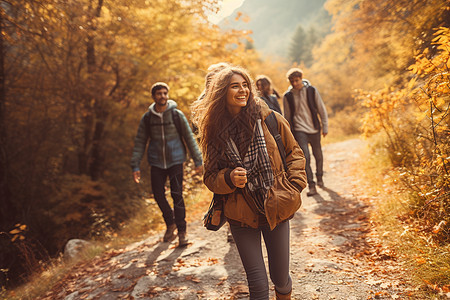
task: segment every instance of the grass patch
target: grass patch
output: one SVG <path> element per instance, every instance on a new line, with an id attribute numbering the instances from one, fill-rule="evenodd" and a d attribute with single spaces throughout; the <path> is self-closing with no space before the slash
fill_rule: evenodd
<path id="1" fill-rule="evenodd" d="M 323 146 L 344 141 L 352 139 L 355 139 L 360 138 L 360 134 L 347 135 L 343 134 L 339 135 L 333 135 L 333 133 L 331 133 L 324 137 L 322 135 L 321 142 L 322 146 Z"/>
<path id="2" fill-rule="evenodd" d="M 100 243 L 93 242 L 93 244 L 85 248 L 81 251 L 76 259 L 69 261 L 64 260 L 62 255 L 48 262 L 41 268 L 43 271 L 32 274 L 28 279 L 28 283 L 20 286 L 12 290 L 3 289 L 0 293 L 0 299 L 21 300 L 32 300 L 44 295 L 52 288 L 55 283 L 69 273 L 74 265 L 81 262 L 88 262 L 92 260 L 96 257 L 102 254 L 105 250 L 104 246 Z"/>
<path id="3" fill-rule="evenodd" d="M 329 131 L 328 135 L 324 138 L 322 138 L 322 142 L 324 145 L 339 142 L 346 140 L 355 138 L 359 138 L 361 134 L 360 128 L 361 124 L 361 112 L 354 108 L 348 108 L 333 114 L 329 119 Z"/>
<path id="4" fill-rule="evenodd" d="M 417 295 L 429 299 L 443 299 L 450 295 L 450 245 L 446 244 L 442 245 L 435 241 L 432 236 L 421 230 L 417 220 L 412 217 L 413 196 L 404 187 L 400 182 L 398 172 L 390 164 L 387 153 L 384 148 L 375 146 L 362 157 L 358 172 L 364 176 L 369 192 L 378 199 L 371 217 L 377 225 L 378 238 L 395 250 L 410 275 L 413 282 L 417 287 Z M 376 139 L 372 144 L 377 145 Z"/>

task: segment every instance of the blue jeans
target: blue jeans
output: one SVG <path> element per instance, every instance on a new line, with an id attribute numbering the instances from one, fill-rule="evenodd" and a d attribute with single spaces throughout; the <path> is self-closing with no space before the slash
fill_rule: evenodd
<path id="1" fill-rule="evenodd" d="M 309 187 L 315 186 L 315 183 L 311 166 L 311 156 L 308 145 L 310 143 L 312 150 L 316 163 L 316 177 L 320 179 L 323 175 L 323 155 L 321 145 L 321 136 L 320 132 L 313 134 L 309 134 L 298 131 L 294 131 L 294 136 L 303 152 L 305 157 L 306 163 L 305 168 Z"/>
<path id="2" fill-rule="evenodd" d="M 263 236 L 268 255 L 268 261 L 270 277 L 275 286 L 275 288 L 279 293 L 288 294 L 292 289 L 292 281 L 289 274 L 290 246 L 289 237 L 290 233 L 289 220 L 280 224 L 271 231 L 268 225 L 261 228 L 242 227 L 238 225 L 230 224 L 231 231 L 247 276 L 250 295 L 250 299 L 260 299 L 269 300 L 269 288 L 267 274 L 263 257 L 261 241 L 261 234 Z"/>
<path id="3" fill-rule="evenodd" d="M 178 232 L 182 232 L 186 231 L 185 210 L 185 205 L 182 193 L 183 173 L 183 164 L 178 164 L 167 169 L 163 169 L 153 166 L 151 168 L 151 185 L 154 197 L 163 215 L 164 220 L 167 226 L 171 225 L 175 223 L 177 226 Z M 167 200 L 165 194 L 165 183 L 169 177 L 171 194 L 173 201 L 173 211 Z"/>

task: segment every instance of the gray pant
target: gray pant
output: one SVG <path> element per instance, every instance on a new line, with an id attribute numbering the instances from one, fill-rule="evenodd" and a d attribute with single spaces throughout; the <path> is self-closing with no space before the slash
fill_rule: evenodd
<path id="1" fill-rule="evenodd" d="M 298 131 L 294 131 L 294 136 L 303 152 L 306 160 L 305 169 L 307 175 L 307 179 L 309 187 L 315 186 L 315 183 L 311 166 L 311 155 L 309 149 L 308 144 L 311 144 L 312 151 L 316 162 L 316 178 L 322 178 L 323 174 L 323 155 L 321 145 L 321 135 L 320 131 L 314 134 L 309 134 Z"/>
<path id="2" fill-rule="evenodd" d="M 289 272 L 289 261 L 290 257 L 289 246 L 289 236 L 290 232 L 289 221 L 280 224 L 271 231 L 269 227 L 257 228 L 243 227 L 231 224 L 231 230 L 245 270 L 246 272 L 250 295 L 250 299 L 269 299 L 269 285 L 263 255 L 261 241 L 261 232 L 264 239 L 268 255 L 268 260 L 270 277 L 276 289 L 279 293 L 286 294 L 290 292 L 292 288 L 292 281 Z"/>

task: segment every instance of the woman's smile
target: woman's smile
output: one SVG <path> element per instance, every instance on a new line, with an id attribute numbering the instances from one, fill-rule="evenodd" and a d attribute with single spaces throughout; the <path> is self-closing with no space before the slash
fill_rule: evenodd
<path id="1" fill-rule="evenodd" d="M 238 96 L 235 98 L 239 101 L 244 101 L 246 102 L 248 98 L 248 95 L 246 94 L 244 95 Z"/>

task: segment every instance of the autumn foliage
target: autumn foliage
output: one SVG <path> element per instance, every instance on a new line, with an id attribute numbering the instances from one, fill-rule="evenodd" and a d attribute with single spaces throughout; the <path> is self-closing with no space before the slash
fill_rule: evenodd
<path id="1" fill-rule="evenodd" d="M 285 63 L 260 57 L 256 51 L 246 47 L 250 32 L 234 30 L 224 31 L 207 21 L 207 12 L 217 11 L 220 0 L 76 0 L 17 0 L 0 2 L 0 234 L 0 286 L 18 282 L 40 266 L 39 262 L 57 254 L 69 238 L 106 238 L 143 207 L 142 192 L 131 180 L 129 162 L 133 139 L 140 118 L 151 102 L 149 88 L 155 81 L 166 81 L 171 87 L 170 96 L 189 117 L 189 106 L 203 90 L 205 73 L 209 65 L 222 61 L 245 66 L 253 75 L 264 74 L 269 76 L 280 94 L 289 86 L 284 75 L 288 67 Z M 448 246 L 450 231 L 450 163 L 449 69 L 450 11 L 447 0 L 401 0 L 397 1 L 329 0 L 325 6 L 333 18 L 334 29 L 313 49 L 314 63 L 303 66 L 306 77 L 318 88 L 331 116 L 339 118 L 338 124 L 354 134 L 360 126 L 366 136 L 383 136 L 382 144 L 389 157 L 395 174 L 411 194 L 407 214 L 399 217 L 407 224 L 417 226 L 424 239 L 434 246 Z M 430 284 L 450 284 L 442 279 L 427 279 Z"/>
<path id="2" fill-rule="evenodd" d="M 412 205 L 411 209 L 416 217 L 422 220 L 422 227 L 439 243 L 450 243 L 450 147 L 449 125 L 450 121 L 449 75 L 450 61 L 450 28 L 439 28 L 435 33 L 433 43 L 436 47 L 436 54 L 430 55 L 428 48 L 416 55 L 416 62 L 408 68 L 412 73 L 410 82 L 403 89 L 386 88 L 374 93 L 365 93 L 362 97 L 362 104 L 370 109 L 365 116 L 363 126 L 364 133 L 368 135 L 383 131 L 386 135 L 390 158 L 399 173 L 398 176 L 413 193 Z"/>
<path id="3" fill-rule="evenodd" d="M 361 129 L 365 137 L 376 137 L 377 142 L 372 145 L 376 154 L 381 148 L 388 157 L 392 167 L 386 172 L 392 182 L 400 182 L 399 188 L 409 192 L 408 202 L 397 201 L 397 206 L 403 206 L 402 214 L 391 216 L 397 219 L 400 232 L 395 243 L 410 245 L 406 256 L 419 281 L 435 290 L 447 292 L 449 283 L 450 266 L 448 262 L 448 250 L 450 239 L 450 163 L 450 145 L 449 50 L 449 32 L 450 8 L 445 1 L 327 1 L 326 5 L 333 16 L 335 24 L 334 30 L 315 52 L 317 61 L 311 70 L 320 82 L 332 83 L 324 88 L 325 95 L 333 96 L 331 105 L 334 110 L 339 110 L 352 100 L 353 110 L 345 108 L 351 122 L 359 122 L 353 117 L 355 111 L 362 112 Z M 405 232 L 415 233 L 410 235 Z"/>
<path id="4" fill-rule="evenodd" d="M 21 263 L 27 259 L 17 251 L 25 242 L 27 251 L 35 256 L 34 261 L 45 260 L 61 251 L 69 238 L 104 238 L 142 208 L 141 190 L 132 182 L 129 161 L 134 138 L 139 120 L 151 102 L 149 88 L 155 81 L 166 81 L 171 87 L 171 96 L 188 117 L 188 106 L 203 90 L 205 73 L 209 65 L 221 61 L 241 64 L 257 62 L 255 53 L 245 48 L 246 33 L 234 30 L 224 31 L 207 21 L 207 13 L 217 10 L 219 1 L 211 0 L 151 0 L 99 1 L 89 0 L 72 1 L 50 0 L 20 0 L 16 1 L 0 1 L 0 24 L 2 31 L 0 39 L 0 196 L 1 200 L 0 213 L 0 285 L 16 282 L 34 270 Z M 18 238 L 14 238 L 15 223 L 26 225 L 27 231 Z"/>
<path id="5" fill-rule="evenodd" d="M 409 197 L 406 203 L 397 201 L 404 209 L 401 215 L 395 216 L 402 230 L 416 233 L 416 242 L 412 241 L 411 245 L 422 245 L 429 253 L 429 258 L 411 256 L 407 258 L 414 262 L 416 270 L 422 268 L 423 272 L 416 272 L 419 280 L 429 285 L 436 285 L 443 290 L 448 289 L 450 269 L 448 254 L 450 238 L 450 138 L 449 57 L 450 45 L 449 41 L 450 9 L 448 1 L 439 0 L 423 1 L 395 1 L 329 0 L 325 6 L 333 18 L 333 30 L 313 52 L 315 62 L 307 71 L 312 82 L 316 83 L 330 110 L 330 115 L 339 119 L 338 126 L 352 128 L 346 124 L 358 125 L 364 136 L 371 137 L 373 151 L 386 153 L 392 167 L 387 172 L 391 181 L 399 183 L 398 188 L 407 191 Z"/>
<path id="6" fill-rule="evenodd" d="M 385 133 L 385 147 L 393 166 L 397 171 L 400 179 L 412 192 L 412 214 L 423 221 L 422 226 L 436 241 L 448 243 L 450 234 L 449 205 L 449 117 L 449 25 L 450 9 L 446 1 L 353 1 L 333 0 L 327 2 L 325 6 L 333 17 L 334 26 L 333 31 L 314 52 L 315 62 L 309 71 L 312 75 L 313 82 L 317 82 L 331 110 L 331 115 L 345 112 L 349 117 L 347 122 L 359 123 L 355 113 L 364 113 L 361 123 L 361 129 L 366 136 Z"/>

